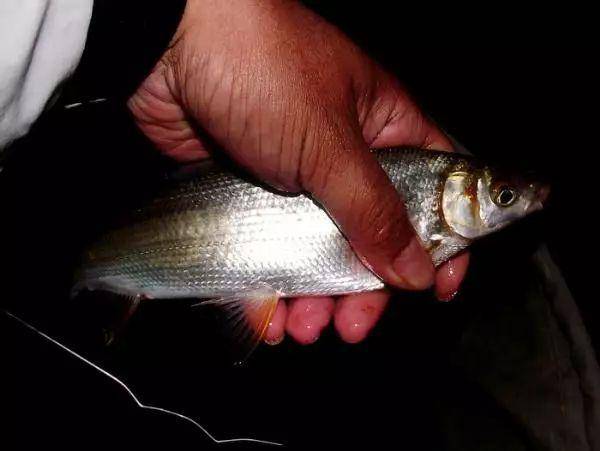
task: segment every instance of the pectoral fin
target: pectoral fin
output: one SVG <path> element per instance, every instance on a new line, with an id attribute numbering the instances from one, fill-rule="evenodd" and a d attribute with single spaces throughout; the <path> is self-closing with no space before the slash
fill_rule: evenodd
<path id="1" fill-rule="evenodd" d="M 236 355 L 241 356 L 240 361 L 245 361 L 263 338 L 275 311 L 279 297 L 279 293 L 267 284 L 261 284 L 238 293 L 201 302 L 194 305 L 214 305 L 223 308 L 226 312 L 227 324 L 236 348 Z"/>

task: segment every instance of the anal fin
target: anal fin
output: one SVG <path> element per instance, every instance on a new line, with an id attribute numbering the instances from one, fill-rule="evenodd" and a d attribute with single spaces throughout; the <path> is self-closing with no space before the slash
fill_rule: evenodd
<path id="1" fill-rule="evenodd" d="M 240 292 L 218 298 L 203 301 L 194 305 L 214 305 L 224 309 L 226 313 L 227 326 L 230 331 L 235 348 L 237 359 L 240 363 L 245 361 L 263 338 L 275 311 L 280 294 L 267 284 L 261 284 Z"/>
<path id="2" fill-rule="evenodd" d="M 139 295 L 125 296 L 118 296 L 124 299 L 123 306 L 117 314 L 113 317 L 108 326 L 104 328 L 104 338 L 106 346 L 113 344 L 115 341 L 122 333 L 130 319 L 136 311 L 143 297 L 142 295 L 138 294 Z"/>

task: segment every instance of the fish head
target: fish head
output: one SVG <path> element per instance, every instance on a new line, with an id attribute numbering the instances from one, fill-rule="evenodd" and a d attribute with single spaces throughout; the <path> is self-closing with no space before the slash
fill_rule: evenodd
<path id="1" fill-rule="evenodd" d="M 478 169 L 453 171 L 449 174 L 445 181 L 442 197 L 442 206 L 445 223 L 451 228 L 453 232 L 467 239 L 474 239 L 496 231 L 529 214 L 542 209 L 549 194 L 549 186 L 529 176 L 520 176 L 499 170 L 484 167 Z"/>

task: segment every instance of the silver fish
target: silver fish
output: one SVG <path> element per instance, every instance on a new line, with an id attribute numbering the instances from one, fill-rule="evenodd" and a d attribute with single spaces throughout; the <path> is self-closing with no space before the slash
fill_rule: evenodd
<path id="1" fill-rule="evenodd" d="M 191 177 L 180 180 L 144 207 L 135 211 L 127 225 L 108 233 L 87 251 L 74 291 L 101 289 L 129 296 L 155 298 L 213 298 L 212 302 L 232 309 L 235 316 L 246 316 L 257 336 L 263 333 L 278 298 L 312 295 L 335 295 L 376 290 L 384 286 L 383 282 L 360 261 L 343 235 L 325 211 L 306 195 L 290 196 L 278 194 L 236 176 L 213 163 L 207 163 Z M 379 162 L 405 201 L 412 225 L 437 266 L 468 246 L 471 241 L 500 229 L 517 219 L 542 208 L 548 189 L 538 183 L 503 174 L 468 157 L 451 153 L 402 148 L 376 151 Z"/>

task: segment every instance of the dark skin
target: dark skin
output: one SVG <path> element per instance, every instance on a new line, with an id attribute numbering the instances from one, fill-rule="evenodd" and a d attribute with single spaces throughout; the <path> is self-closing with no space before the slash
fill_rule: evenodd
<path id="1" fill-rule="evenodd" d="M 434 286 L 439 299 L 449 300 L 458 289 L 468 266 L 468 254 L 462 254 L 435 270 L 409 223 L 402 200 L 388 180 L 369 149 L 391 146 L 410 145 L 428 149 L 452 150 L 451 145 L 443 133 L 429 121 L 394 77 L 382 69 L 336 28 L 297 2 L 278 0 L 188 0 L 186 10 L 171 46 L 152 72 L 129 101 L 129 107 L 140 128 L 159 149 L 183 163 L 210 157 L 209 142 L 216 142 L 221 150 L 247 171 L 279 190 L 295 193 L 308 193 L 322 205 L 335 220 L 359 256 L 390 286 L 410 290 L 421 290 Z M 300 343 L 313 343 L 332 319 L 341 338 L 348 342 L 358 342 L 365 338 L 381 315 L 389 298 L 389 291 L 383 291 L 341 297 L 299 298 L 280 302 L 266 335 L 266 342 L 279 343 L 286 332 Z"/>

